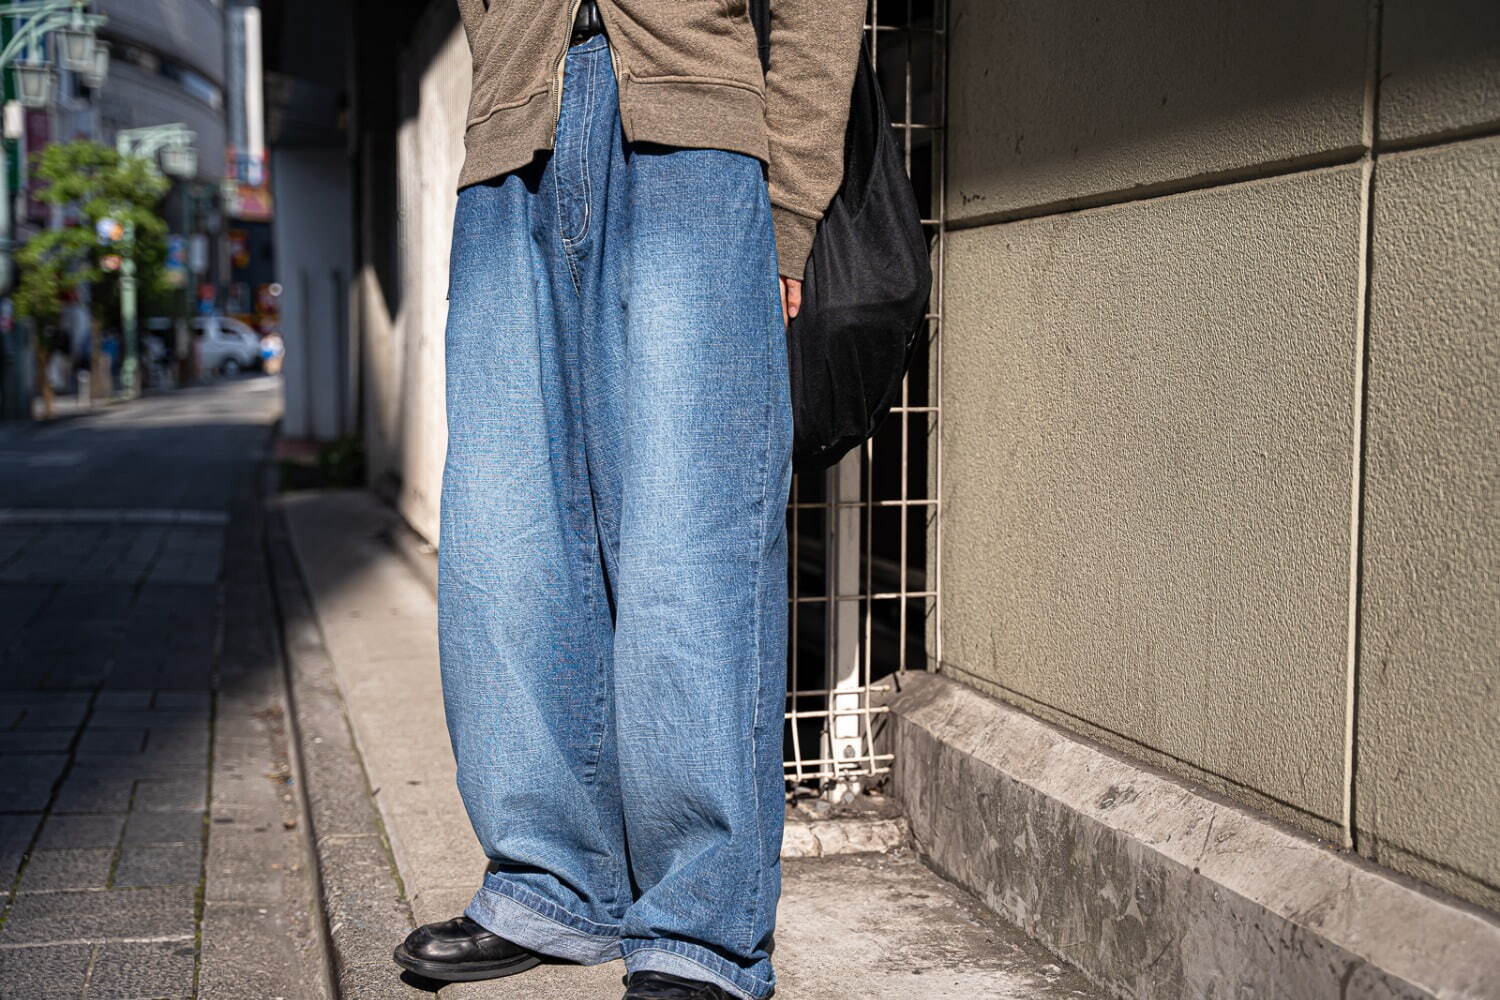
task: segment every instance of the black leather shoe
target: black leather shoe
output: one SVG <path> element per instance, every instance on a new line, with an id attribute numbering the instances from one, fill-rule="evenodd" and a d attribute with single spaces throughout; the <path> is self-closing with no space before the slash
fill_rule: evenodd
<path id="1" fill-rule="evenodd" d="M 731 994 L 714 984 L 687 979 L 656 971 L 644 970 L 629 974 L 625 980 L 626 992 L 623 1000 L 733 1000 Z"/>
<path id="2" fill-rule="evenodd" d="M 423 925 L 415 930 L 394 951 L 394 961 L 400 966 L 420 976 L 439 981 L 476 981 L 504 977 L 527 971 L 543 961 L 539 955 L 492 933 L 465 915 L 450 920 Z"/>

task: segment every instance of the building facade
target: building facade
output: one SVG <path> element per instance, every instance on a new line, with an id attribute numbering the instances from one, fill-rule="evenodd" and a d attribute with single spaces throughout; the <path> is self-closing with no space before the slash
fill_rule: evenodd
<path id="1" fill-rule="evenodd" d="M 1210 0 L 1174 4 L 953 0 L 943 383 L 943 673 L 1477 903 L 1500 906 L 1500 420 L 1500 7 L 1477 0 L 1327 0 L 1246 5 Z"/>

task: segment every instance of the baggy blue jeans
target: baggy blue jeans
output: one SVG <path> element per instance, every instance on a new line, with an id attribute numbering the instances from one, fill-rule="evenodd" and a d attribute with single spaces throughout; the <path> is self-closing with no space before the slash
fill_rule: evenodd
<path id="1" fill-rule="evenodd" d="M 758 1000 L 774 990 L 770 954 L 780 879 L 787 572 L 784 508 L 790 481 L 791 417 L 770 205 L 760 162 L 732 152 L 633 145 L 623 139 L 608 43 L 598 35 L 569 52 L 555 150 L 525 168 L 460 192 L 454 231 L 446 344 L 448 447 L 442 494 L 439 620 L 444 695 L 461 796 L 491 864 L 466 914 L 502 937 L 551 956 L 592 964 L 623 956 L 630 971 L 652 969 L 717 984 L 736 997 Z"/>

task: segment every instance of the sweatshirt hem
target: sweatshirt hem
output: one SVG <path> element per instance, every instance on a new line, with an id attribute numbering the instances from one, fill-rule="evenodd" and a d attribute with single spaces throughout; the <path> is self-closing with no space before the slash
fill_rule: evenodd
<path id="1" fill-rule="evenodd" d="M 637 80 L 626 75 L 620 85 L 620 115 L 627 141 L 691 149 L 718 149 L 750 156 L 766 164 L 769 160 L 769 145 L 764 120 L 764 99 L 759 92 L 734 84 L 662 79 Z M 552 149 L 555 135 L 554 101 L 533 98 L 521 104 L 498 108 L 468 126 L 465 135 L 466 156 L 457 187 L 461 188 L 485 182 L 528 165 L 539 152 Z"/>
<path id="2" fill-rule="evenodd" d="M 533 160 L 539 151 L 552 149 L 554 139 L 555 112 L 552 101 L 533 98 L 525 103 L 496 109 L 489 115 L 469 125 L 465 133 L 465 158 L 458 182 L 459 189 L 491 180 L 525 166 Z"/>

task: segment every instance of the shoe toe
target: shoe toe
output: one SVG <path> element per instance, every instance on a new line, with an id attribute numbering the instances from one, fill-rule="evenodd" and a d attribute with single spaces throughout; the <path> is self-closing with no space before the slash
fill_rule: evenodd
<path id="1" fill-rule="evenodd" d="M 425 961 L 450 963 L 468 958 L 482 939 L 491 936 L 487 931 L 463 917 L 446 921 L 424 925 L 412 931 L 405 940 L 404 947 L 407 953 L 414 958 Z"/>

